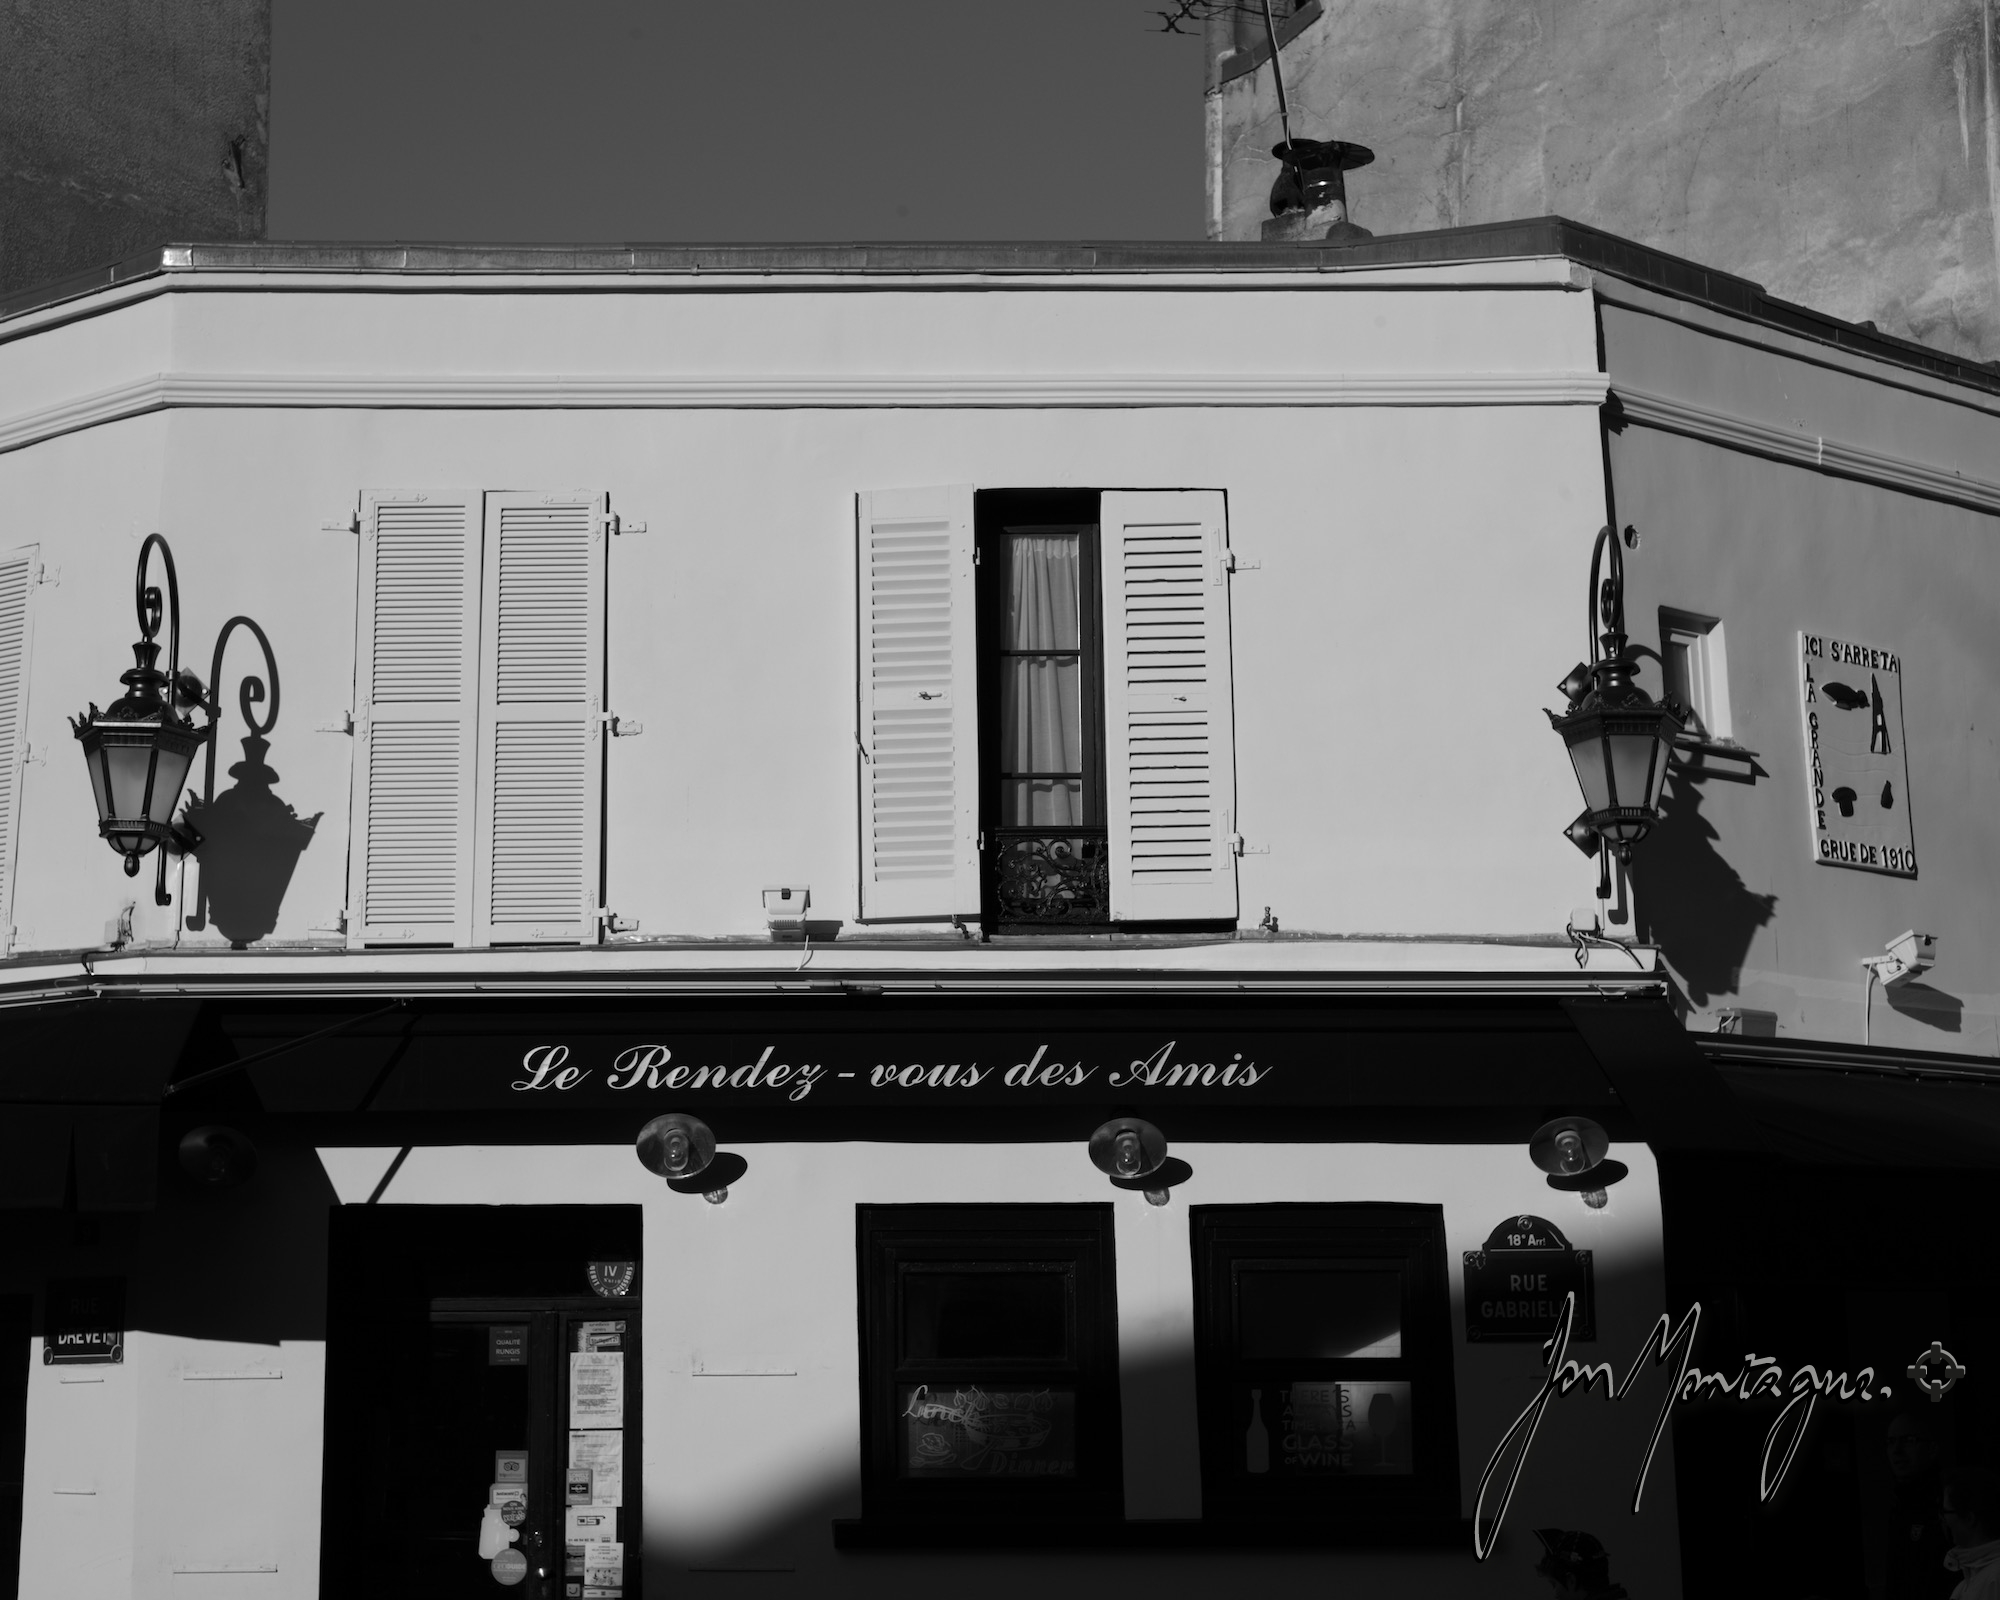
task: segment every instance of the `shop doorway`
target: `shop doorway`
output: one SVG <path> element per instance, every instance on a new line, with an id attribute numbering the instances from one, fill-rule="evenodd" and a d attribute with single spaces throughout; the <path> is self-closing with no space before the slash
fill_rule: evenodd
<path id="1" fill-rule="evenodd" d="M 353 1208 L 335 1212 L 330 1277 L 328 1415 L 322 1566 L 324 1592 L 422 1596 L 429 1600 L 639 1600 L 640 1311 L 637 1208 Z"/>

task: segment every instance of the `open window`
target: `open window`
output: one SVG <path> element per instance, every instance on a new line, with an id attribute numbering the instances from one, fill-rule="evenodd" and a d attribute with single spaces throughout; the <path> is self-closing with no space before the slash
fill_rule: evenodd
<path id="1" fill-rule="evenodd" d="M 874 1520 L 1115 1519 L 1123 1514 L 1111 1206 L 967 1206 L 862 1206 L 857 1216 L 862 1324 L 864 1518 Z"/>
<path id="2" fill-rule="evenodd" d="M 1225 503 L 1220 491 L 981 490 L 961 486 L 862 494 L 858 514 L 861 921 L 950 921 L 1023 932 L 1128 923 L 1226 928 L 1237 917 L 1233 718 Z"/>
<path id="3" fill-rule="evenodd" d="M 1204 1502 L 1207 1515 L 1221 1519 L 1445 1534 L 1456 1527 L 1459 1507 L 1451 1328 L 1442 1217 L 1438 1207 L 1410 1205 L 1288 1204 L 1193 1208 L 1198 1393 Z"/>
<path id="4" fill-rule="evenodd" d="M 1701 743 L 1733 743 L 1723 624 L 1719 619 L 1664 607 L 1659 610 L 1661 657 L 1666 690 L 1690 710 L 1686 735 Z"/>

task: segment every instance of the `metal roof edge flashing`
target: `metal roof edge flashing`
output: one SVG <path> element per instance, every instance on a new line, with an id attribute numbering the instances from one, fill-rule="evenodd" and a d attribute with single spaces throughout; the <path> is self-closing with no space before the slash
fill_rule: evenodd
<path id="1" fill-rule="evenodd" d="M 1745 1038 L 1731 1035 L 1691 1035 L 1699 1051 L 1713 1063 L 1738 1067 L 1868 1073 L 1917 1081 L 1928 1079 L 1970 1081 L 2000 1085 L 2000 1059 L 1940 1052 L 1915 1051 L 1826 1041 Z"/>

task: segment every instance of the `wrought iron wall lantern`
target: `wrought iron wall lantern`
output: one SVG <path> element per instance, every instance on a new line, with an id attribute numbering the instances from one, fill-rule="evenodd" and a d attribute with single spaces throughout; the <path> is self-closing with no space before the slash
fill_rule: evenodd
<path id="1" fill-rule="evenodd" d="M 642 1129 L 636 1141 L 636 1153 L 642 1165 L 664 1179 L 676 1193 L 701 1193 L 710 1204 L 722 1205 L 728 1198 L 728 1185 L 748 1167 L 741 1158 L 718 1154 L 715 1134 L 704 1122 L 687 1114 L 671 1113 L 652 1118 Z"/>
<path id="2" fill-rule="evenodd" d="M 141 637 L 134 647 L 135 665 L 120 677 L 127 693 L 101 712 L 93 701 L 86 715 L 71 720 L 88 766 L 101 836 L 124 857 L 126 875 L 137 876 L 143 855 L 159 851 L 156 904 L 171 904 L 166 885 L 166 853 L 188 853 L 199 845 L 199 837 L 174 822 L 175 809 L 194 758 L 213 733 L 215 713 L 198 679 L 179 668 L 180 621 L 177 582 L 171 550 L 156 532 L 142 544 L 136 575 L 136 608 Z M 156 548 L 165 569 L 165 591 L 146 582 L 148 560 Z M 170 629 L 166 671 L 160 671 L 157 638 L 163 619 Z M 198 708 L 209 714 L 208 726 L 196 727 L 183 712 Z"/>
<path id="3" fill-rule="evenodd" d="M 1604 1128 L 1588 1118 L 1567 1115 L 1544 1124 L 1530 1137 L 1529 1152 L 1531 1160 L 1546 1174 L 1549 1187 L 1560 1191 L 1580 1193 L 1587 1207 L 1602 1210 L 1608 1203 L 1608 1188 L 1629 1174 L 1626 1164 L 1608 1157 L 1610 1142 Z"/>
<path id="4" fill-rule="evenodd" d="M 1657 824 L 1669 753 L 1688 716 L 1672 695 L 1655 702 L 1632 679 L 1637 664 L 1628 647 L 1624 608 L 1624 581 L 1620 541 L 1610 525 L 1600 528 L 1592 556 L 1587 624 L 1591 639 L 1591 661 L 1576 665 L 1559 686 L 1569 703 L 1565 714 L 1545 713 L 1566 744 L 1586 807 L 1564 832 L 1582 852 L 1600 858 L 1599 900 L 1611 898 L 1609 856 L 1629 865 L 1632 848 Z M 1603 556 L 1609 546 L 1609 574 L 1603 576 Z"/>

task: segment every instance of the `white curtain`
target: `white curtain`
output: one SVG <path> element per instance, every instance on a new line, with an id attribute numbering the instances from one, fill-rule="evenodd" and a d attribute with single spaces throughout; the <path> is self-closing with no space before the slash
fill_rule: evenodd
<path id="1" fill-rule="evenodd" d="M 1005 775 L 1020 772 L 1080 772 L 1082 756 L 1081 673 L 1077 655 L 1016 657 L 1006 658 L 1001 690 L 1002 825 L 1076 825 L 1083 819 L 1081 778 L 1014 779 Z M 1079 540 L 1076 534 L 1012 534 L 1005 540 L 1008 606 L 1004 648 L 1017 651 L 1078 651 L 1080 643 Z"/>

